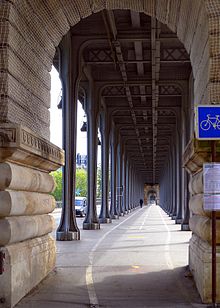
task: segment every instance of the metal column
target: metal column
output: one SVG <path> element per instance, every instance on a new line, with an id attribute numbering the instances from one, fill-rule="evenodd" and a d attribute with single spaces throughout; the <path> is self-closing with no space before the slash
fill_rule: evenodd
<path id="1" fill-rule="evenodd" d="M 78 240 L 80 239 L 80 232 L 77 226 L 75 215 L 75 206 L 74 202 L 75 198 L 75 175 L 76 163 L 75 159 L 76 155 L 76 142 L 77 120 L 77 108 L 78 86 L 78 64 L 77 57 L 74 55 L 72 47 L 71 36 L 69 32 L 63 39 L 61 43 L 60 55 L 61 65 L 62 69 L 60 73 L 62 82 L 63 93 L 62 97 L 63 133 L 63 147 L 65 151 L 65 164 L 63 168 L 63 189 L 62 202 L 63 204 L 60 224 L 57 230 L 56 235 L 57 240 L 63 241 Z"/>

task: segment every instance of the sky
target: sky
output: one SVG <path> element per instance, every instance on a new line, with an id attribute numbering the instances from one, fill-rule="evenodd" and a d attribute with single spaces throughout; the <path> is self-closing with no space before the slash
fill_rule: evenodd
<path id="1" fill-rule="evenodd" d="M 57 109 L 57 106 L 60 100 L 61 94 L 61 84 L 58 73 L 54 67 L 53 66 L 51 73 L 51 105 L 50 112 L 51 116 L 50 121 L 51 121 L 50 128 L 50 141 L 61 148 L 62 148 L 62 110 Z M 82 125 L 84 117 L 84 112 L 82 108 L 82 106 L 80 102 L 78 102 L 77 121 L 77 153 L 83 154 L 87 154 L 87 136 L 86 132 L 81 132 L 80 129 Z"/>
<path id="2" fill-rule="evenodd" d="M 54 67 L 52 67 L 51 76 L 51 97 L 50 120 L 50 141 L 62 149 L 62 110 L 59 110 L 57 107 L 61 97 L 61 84 L 58 73 Z M 76 153 L 80 153 L 82 155 L 87 155 L 87 132 L 81 132 L 80 129 L 82 126 L 85 114 L 83 110 L 80 102 L 78 102 L 77 119 L 77 146 Z M 100 163 L 101 157 L 101 148 L 102 147 L 98 146 L 98 163 Z"/>

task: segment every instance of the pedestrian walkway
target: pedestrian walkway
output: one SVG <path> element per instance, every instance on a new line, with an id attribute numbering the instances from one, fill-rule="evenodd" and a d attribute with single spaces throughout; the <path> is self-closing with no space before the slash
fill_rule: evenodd
<path id="1" fill-rule="evenodd" d="M 75 242 L 57 242 L 57 268 L 41 284 L 17 305 L 17 307 L 44 308 L 57 307 L 62 308 L 79 307 L 116 307 L 133 308 L 156 307 L 203 307 L 191 277 L 187 275 L 188 253 L 188 241 L 191 236 L 190 232 L 180 231 L 180 226 L 175 224 L 163 211 L 159 206 L 153 205 L 152 206 L 140 208 L 112 223 L 103 225 L 101 230 L 86 231 L 81 230 L 81 241 Z"/>

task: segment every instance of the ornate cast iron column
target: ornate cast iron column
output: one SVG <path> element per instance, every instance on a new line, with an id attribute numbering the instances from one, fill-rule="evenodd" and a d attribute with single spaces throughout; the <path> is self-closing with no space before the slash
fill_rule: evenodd
<path id="1" fill-rule="evenodd" d="M 80 240 L 80 232 L 76 224 L 75 211 L 75 205 L 73 201 L 75 200 L 75 172 L 76 164 L 75 160 L 76 152 L 76 142 L 77 120 L 77 100 L 78 92 L 79 62 L 72 47 L 71 36 L 69 32 L 63 39 L 61 43 L 60 55 L 61 65 L 61 70 L 60 74 L 62 82 L 63 93 L 62 98 L 63 130 L 63 147 L 65 151 L 65 164 L 63 168 L 63 194 L 62 199 L 63 203 L 61 219 L 56 235 L 57 240 Z"/>
<path id="2" fill-rule="evenodd" d="M 117 133 L 115 128 L 112 124 L 111 139 L 111 199 L 110 214 L 112 219 L 116 219 L 119 218 L 119 214 L 117 209 L 116 198 L 116 194 L 117 182 L 116 178 L 117 162 L 117 144 L 118 142 L 117 137 Z"/>
<path id="3" fill-rule="evenodd" d="M 101 140 L 102 138 L 101 145 L 102 149 L 101 150 L 101 154 L 102 160 L 101 158 L 102 178 L 102 194 L 101 207 L 101 211 L 99 217 L 99 222 L 102 223 L 110 223 L 111 219 L 109 209 L 109 133 L 110 135 L 109 126 L 109 114 L 108 116 L 107 110 L 102 110 L 100 116 L 100 122 Z"/>
<path id="4" fill-rule="evenodd" d="M 189 231 L 190 230 L 189 225 L 190 212 L 189 207 L 189 203 L 190 195 L 188 187 L 189 187 L 189 183 L 190 175 L 186 172 L 185 168 L 182 172 L 182 192 L 183 212 L 183 217 L 181 225 L 181 230 L 185 231 Z M 190 139 L 190 125 L 188 125 L 188 118 L 187 114 L 189 106 L 190 101 L 188 100 L 188 96 L 184 95 L 182 101 L 183 102 L 182 106 L 185 106 L 185 109 L 182 114 L 182 129 L 184 133 L 184 138 L 182 138 L 182 152 L 181 157 L 183 156 L 185 148 L 188 143 Z"/>
<path id="5" fill-rule="evenodd" d="M 133 168 L 134 167 L 130 166 L 130 170 L 129 183 L 129 197 L 131 211 L 134 207 L 133 206 Z"/>
<path id="6" fill-rule="evenodd" d="M 98 220 L 96 206 L 96 191 L 97 169 L 97 154 L 98 136 L 97 132 L 98 128 L 98 111 L 99 113 L 98 99 L 96 93 L 97 93 L 94 88 L 94 84 L 90 81 L 88 92 L 88 98 L 86 102 L 87 124 L 87 147 L 88 159 L 87 174 L 88 196 L 88 204 L 87 211 L 85 219 L 83 223 L 83 229 L 87 230 L 91 230 L 100 229 L 100 225 Z"/>
<path id="7" fill-rule="evenodd" d="M 170 217 L 173 219 L 177 218 L 176 217 L 177 201 L 177 173 L 176 169 L 177 170 L 176 166 L 177 162 L 175 150 L 174 146 L 173 145 L 172 152 L 172 159 L 173 165 L 172 163 L 173 175 L 174 184 L 173 187 L 173 201 L 172 212 L 170 213 Z"/>
<path id="8" fill-rule="evenodd" d="M 177 136 L 177 171 L 178 183 L 177 181 L 178 189 L 178 199 L 177 208 L 177 212 L 176 221 L 175 219 L 176 224 L 180 224 L 182 221 L 182 174 L 183 170 L 181 166 L 182 149 L 180 139 L 182 134 L 178 131 Z"/>
<path id="9" fill-rule="evenodd" d="M 126 206 L 128 213 L 129 213 L 131 209 L 130 206 L 130 194 L 129 185 L 130 171 L 129 173 L 130 167 L 128 158 L 127 156 L 126 167 Z"/>
<path id="10" fill-rule="evenodd" d="M 123 189 L 122 182 L 122 149 L 120 135 L 118 137 L 119 143 L 118 141 L 117 154 L 117 162 L 118 160 L 117 169 L 117 205 L 119 216 L 124 216 L 124 212 L 122 206 L 122 193 Z"/>
<path id="11" fill-rule="evenodd" d="M 123 201 L 122 199 L 123 205 L 123 210 L 126 215 L 128 213 L 127 202 L 126 203 L 127 199 L 127 156 L 125 152 L 125 148 L 123 146 L 123 160 L 122 177 L 123 193 Z"/>

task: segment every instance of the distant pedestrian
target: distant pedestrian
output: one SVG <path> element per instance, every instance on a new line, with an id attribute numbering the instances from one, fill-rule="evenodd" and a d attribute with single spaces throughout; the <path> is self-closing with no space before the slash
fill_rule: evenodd
<path id="1" fill-rule="evenodd" d="M 140 206 L 142 209 L 143 202 L 142 198 L 141 200 L 140 198 Z"/>

